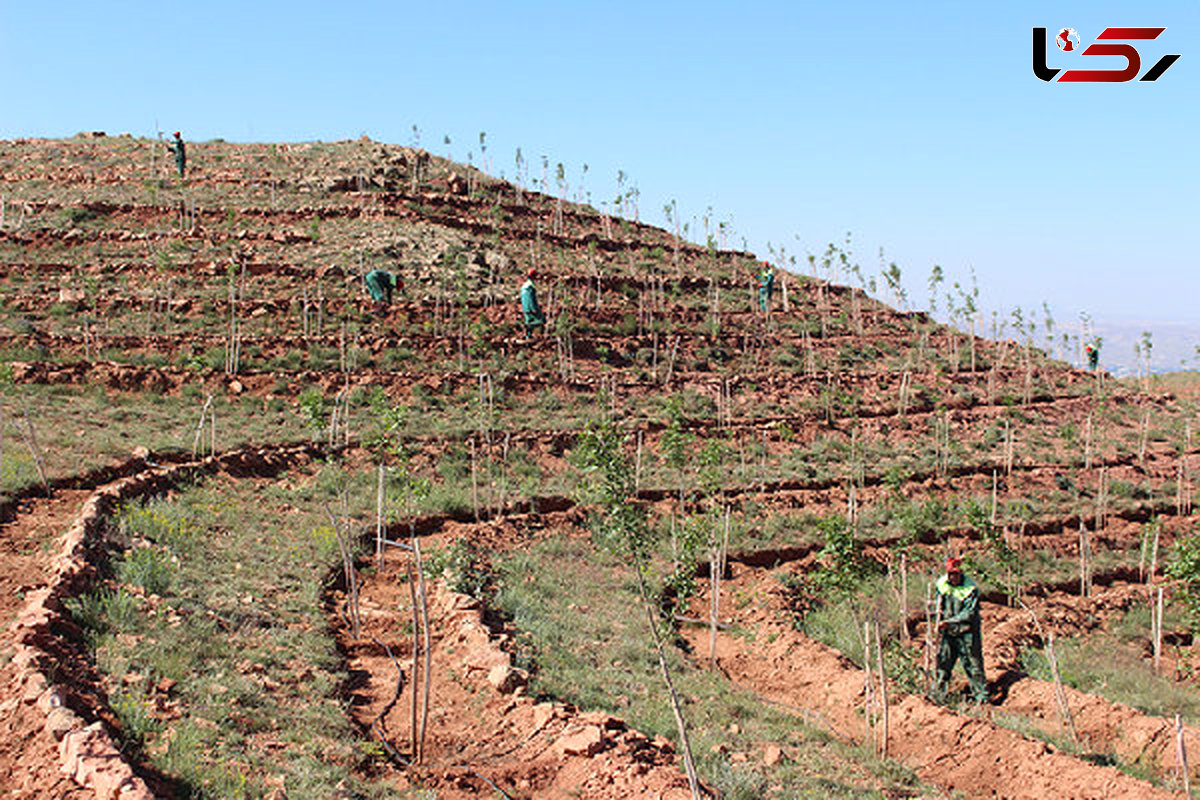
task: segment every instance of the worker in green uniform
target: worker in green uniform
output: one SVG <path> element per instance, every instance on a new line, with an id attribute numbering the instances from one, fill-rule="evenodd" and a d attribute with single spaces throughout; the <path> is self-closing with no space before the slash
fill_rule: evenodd
<path id="1" fill-rule="evenodd" d="M 979 587 L 962 572 L 962 558 L 952 557 L 946 560 L 946 573 L 936 581 L 940 618 L 938 627 L 940 639 L 937 657 L 937 677 L 934 692 L 935 699 L 944 702 L 955 662 L 961 658 L 974 702 L 983 703 L 989 698 L 983 665 L 980 614 Z"/>
<path id="2" fill-rule="evenodd" d="M 775 276 L 774 271 L 769 262 L 763 261 L 763 270 L 757 277 L 760 309 L 765 312 L 770 310 L 770 304 L 773 292 Z"/>
<path id="3" fill-rule="evenodd" d="M 398 287 L 399 283 L 397 276 L 389 271 L 378 269 L 373 269 L 364 276 L 364 280 L 368 292 L 374 301 L 386 305 L 390 305 L 392 301 L 393 291 Z"/>
<path id="4" fill-rule="evenodd" d="M 536 270 L 532 268 L 527 271 L 527 279 L 520 288 L 520 299 L 523 315 L 523 323 L 526 335 L 530 335 L 539 328 L 544 327 L 546 321 L 545 316 L 539 305 L 536 288 L 533 281 L 536 276 Z"/>
<path id="5" fill-rule="evenodd" d="M 1088 343 L 1085 348 L 1088 365 L 1088 369 L 1093 372 L 1097 370 L 1099 364 L 1100 348 L 1099 338 L 1093 342 Z"/>
<path id="6" fill-rule="evenodd" d="M 174 142 L 167 144 L 168 149 L 174 154 L 179 175 L 182 179 L 184 177 L 186 162 L 186 148 L 179 131 L 174 132 Z"/>

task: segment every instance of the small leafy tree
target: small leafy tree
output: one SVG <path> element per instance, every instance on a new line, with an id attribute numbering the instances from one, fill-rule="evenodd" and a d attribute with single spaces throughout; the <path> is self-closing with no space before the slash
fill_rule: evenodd
<path id="1" fill-rule="evenodd" d="M 940 285 L 944 280 L 944 272 L 941 266 L 935 264 L 932 268 L 928 284 L 930 294 L 929 299 L 929 311 L 931 315 L 937 312 L 937 293 Z"/>
<path id="2" fill-rule="evenodd" d="M 1200 633 L 1200 532 L 1193 533 L 1177 541 L 1173 549 L 1170 560 L 1166 567 L 1166 574 L 1180 583 L 1176 593 L 1185 607 L 1187 623 L 1193 633 Z"/>
<path id="3" fill-rule="evenodd" d="M 821 519 L 817 526 L 826 541 L 819 554 L 820 566 L 815 575 L 815 581 L 820 588 L 837 592 L 849 592 L 859 582 L 871 572 L 872 563 L 863 556 L 861 545 L 855 537 L 853 529 L 846 517 L 839 514 L 832 514 Z"/>
<path id="4" fill-rule="evenodd" d="M 653 537 L 644 508 L 632 500 L 635 486 L 634 471 L 623 449 L 626 436 L 609 420 L 589 422 L 579 439 L 575 455 L 576 464 L 592 479 L 584 482 L 585 491 L 601 508 L 593 520 L 593 529 L 606 547 L 618 557 L 631 564 L 637 577 L 637 586 L 666 688 L 669 696 L 682 746 L 684 762 L 693 799 L 700 800 L 701 792 L 692 756 L 686 723 L 678 696 L 671 678 L 648 584 Z"/>
<path id="5" fill-rule="evenodd" d="M 301 392 L 297 399 L 301 417 L 312 431 L 314 440 L 319 439 L 326 427 L 330 409 L 329 402 L 322 391 L 316 387 L 312 387 Z"/>
<path id="6" fill-rule="evenodd" d="M 966 502 L 962 508 L 964 522 L 971 528 L 978 532 L 980 538 L 987 547 L 990 561 L 975 558 L 971 559 L 973 569 L 1003 586 L 1010 600 L 1019 600 L 1019 591 L 1024 578 L 1024 559 L 1007 543 L 1002 530 L 993 523 L 989 510 L 984 504 L 973 498 Z"/>
<path id="7" fill-rule="evenodd" d="M 660 441 L 660 447 L 667 465 L 675 471 L 678 505 L 672 516 L 672 549 L 675 560 L 675 568 L 678 569 L 681 553 L 676 528 L 686 511 L 685 490 L 686 477 L 694 436 L 683 429 L 684 415 L 684 401 L 681 395 L 676 394 L 666 398 L 665 407 L 667 424 Z"/>

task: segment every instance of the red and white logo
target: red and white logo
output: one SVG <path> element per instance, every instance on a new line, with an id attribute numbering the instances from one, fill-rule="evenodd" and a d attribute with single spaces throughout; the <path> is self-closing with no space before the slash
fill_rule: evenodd
<path id="1" fill-rule="evenodd" d="M 1068 52 L 1076 51 L 1080 45 L 1080 37 L 1074 28 L 1064 28 L 1057 34 L 1056 43 L 1059 49 Z"/>
<path id="2" fill-rule="evenodd" d="M 1125 67 L 1118 69 L 1080 69 L 1062 70 L 1049 68 L 1046 63 L 1047 45 L 1047 28 L 1036 26 L 1033 30 L 1033 71 L 1036 77 L 1047 82 L 1125 82 L 1133 80 L 1141 70 L 1141 55 L 1135 45 L 1124 43 L 1109 43 L 1115 41 L 1148 41 L 1157 39 L 1166 27 L 1106 27 L 1097 38 L 1097 42 L 1080 51 L 1080 36 L 1073 28 L 1061 28 L 1055 38 L 1059 50 L 1065 53 L 1078 53 L 1082 56 L 1118 56 L 1125 59 Z M 1154 82 L 1179 58 L 1179 53 L 1163 56 L 1138 79 L 1142 82 Z"/>

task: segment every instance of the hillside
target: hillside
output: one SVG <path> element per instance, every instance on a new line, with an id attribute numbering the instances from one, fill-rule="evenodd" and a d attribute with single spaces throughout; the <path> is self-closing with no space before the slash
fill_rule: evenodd
<path id="1" fill-rule="evenodd" d="M 716 797 L 1171 797 L 1181 789 L 1175 714 L 1192 748 L 1200 713 L 1191 613 L 1200 597 L 1192 514 L 1196 396 L 1073 369 L 1023 342 L 978 339 L 833 282 L 852 257 L 831 244 L 809 275 L 779 273 L 769 314 L 758 307 L 755 255 L 709 247 L 412 149 L 369 141 L 280 145 L 189 143 L 189 172 L 181 182 L 159 141 L 102 136 L 0 142 L 0 595 L 5 626 L 0 781 L 12 797 L 692 797 L 664 670 L 672 678 L 703 792 Z M 960 552 L 982 590 L 984 658 L 994 704 L 974 707 L 956 694 L 944 706 L 927 699 L 935 637 L 926 602 L 945 556 Z M 530 337 L 521 330 L 517 291 L 533 267 L 548 326 Z M 375 267 L 397 272 L 404 283 L 386 309 L 369 302 L 361 276 Z M 1150 620 L 1162 608 L 1157 649 Z"/>

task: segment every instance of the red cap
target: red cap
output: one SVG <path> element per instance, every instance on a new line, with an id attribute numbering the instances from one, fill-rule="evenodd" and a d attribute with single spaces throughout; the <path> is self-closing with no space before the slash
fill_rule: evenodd
<path id="1" fill-rule="evenodd" d="M 946 572 L 949 573 L 957 572 L 962 573 L 962 568 L 963 559 L 959 557 L 949 557 L 946 561 Z"/>
<path id="2" fill-rule="evenodd" d="M 531 278 L 536 276 L 537 272 L 535 268 L 530 268 L 527 272 L 527 277 Z"/>
<path id="3" fill-rule="evenodd" d="M 177 131 L 173 133 L 176 138 L 180 138 L 181 137 L 181 133 L 179 131 Z"/>

